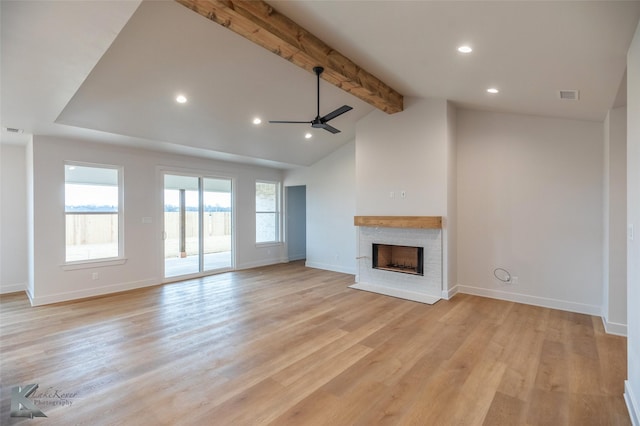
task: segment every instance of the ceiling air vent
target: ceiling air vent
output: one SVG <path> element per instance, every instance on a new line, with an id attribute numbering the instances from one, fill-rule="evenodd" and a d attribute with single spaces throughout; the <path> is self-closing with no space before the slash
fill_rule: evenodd
<path id="1" fill-rule="evenodd" d="M 14 128 L 8 127 L 6 127 L 5 130 L 6 132 L 11 133 L 23 133 L 23 129 Z"/>
<path id="2" fill-rule="evenodd" d="M 559 90 L 558 93 L 559 99 L 564 100 L 578 100 L 579 98 L 579 91 L 577 90 Z"/>

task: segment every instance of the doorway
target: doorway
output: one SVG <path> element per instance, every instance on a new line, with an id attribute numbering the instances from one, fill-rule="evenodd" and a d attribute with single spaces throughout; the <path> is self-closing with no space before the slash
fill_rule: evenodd
<path id="1" fill-rule="evenodd" d="M 164 174 L 164 274 L 166 279 L 180 276 L 197 275 L 219 270 L 233 269 L 233 241 L 232 180 L 228 178 L 216 178 L 190 175 Z"/>
<path id="2" fill-rule="evenodd" d="M 290 186 L 285 188 L 286 206 L 286 234 L 287 242 L 288 260 L 291 261 L 306 259 L 306 186 Z"/>

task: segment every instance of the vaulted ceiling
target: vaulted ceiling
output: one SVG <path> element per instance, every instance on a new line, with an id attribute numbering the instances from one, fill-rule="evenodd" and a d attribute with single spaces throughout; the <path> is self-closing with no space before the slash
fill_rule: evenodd
<path id="1" fill-rule="evenodd" d="M 310 165 L 355 137 L 355 123 L 374 109 L 371 105 L 325 81 L 321 81 L 321 115 L 345 104 L 355 108 L 330 123 L 343 131 L 336 135 L 304 125 L 267 124 L 267 120 L 311 120 L 316 114 L 316 76 L 173 1 L 1 1 L 1 126 L 24 129 L 22 136 L 1 131 L 2 142 L 20 142 L 29 134 L 79 138 L 280 167 Z M 602 121 L 615 100 L 626 66 L 626 52 L 640 16 L 640 1 L 513 2 L 403 1 L 267 1 L 275 8 L 406 97 L 441 97 L 463 107 L 577 119 Z M 558 90 L 579 89 L 579 101 L 559 100 Z M 474 47 L 471 54 L 461 54 L 455 49 L 463 43 Z M 185 105 L 174 102 L 179 93 L 189 98 Z M 493 96 L 485 90 L 492 85 L 501 90 Z M 256 115 L 264 121 L 260 126 L 251 122 Z"/>

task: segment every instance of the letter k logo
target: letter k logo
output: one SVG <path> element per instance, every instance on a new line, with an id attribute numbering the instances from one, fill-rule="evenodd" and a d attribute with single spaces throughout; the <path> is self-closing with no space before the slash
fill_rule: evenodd
<path id="1" fill-rule="evenodd" d="M 12 388 L 11 405 L 10 417 L 27 417 L 31 418 L 38 417 L 48 417 L 27 398 L 38 388 L 38 384 L 30 384 L 22 388 L 19 386 Z"/>

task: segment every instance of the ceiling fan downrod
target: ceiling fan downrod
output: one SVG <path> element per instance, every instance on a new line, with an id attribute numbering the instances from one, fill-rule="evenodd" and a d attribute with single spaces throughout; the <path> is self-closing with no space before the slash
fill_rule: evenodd
<path id="1" fill-rule="evenodd" d="M 324 70 L 324 68 L 320 66 L 314 66 L 313 70 L 317 77 L 317 111 L 316 120 L 320 120 L 320 76 L 321 74 Z"/>

